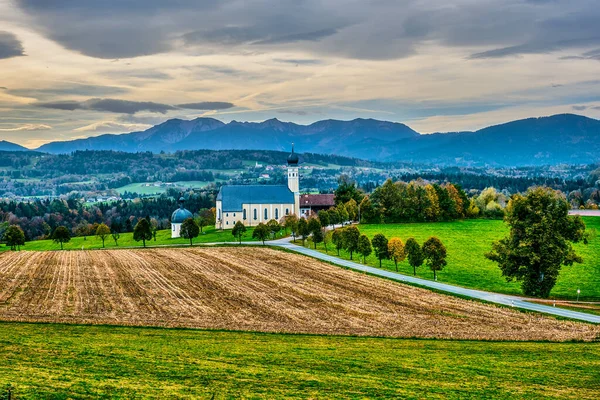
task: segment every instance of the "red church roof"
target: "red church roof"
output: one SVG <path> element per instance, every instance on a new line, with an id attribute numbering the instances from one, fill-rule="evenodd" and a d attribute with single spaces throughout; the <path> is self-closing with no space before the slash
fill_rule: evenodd
<path id="1" fill-rule="evenodd" d="M 300 207 L 307 206 L 315 206 L 326 207 L 324 206 L 330 207 L 335 206 L 335 194 L 304 194 L 300 196 Z"/>

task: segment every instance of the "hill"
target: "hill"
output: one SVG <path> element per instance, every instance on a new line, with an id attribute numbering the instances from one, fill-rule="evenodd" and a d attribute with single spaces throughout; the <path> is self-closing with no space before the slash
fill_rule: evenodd
<path id="1" fill-rule="evenodd" d="M 600 329 L 592 325 L 555 319 L 447 296 L 346 270 L 298 255 L 265 248 L 212 248 L 39 252 L 13 252 L 0 254 L 0 314 L 1 320 L 183 327 L 274 332 L 359 335 L 366 336 L 415 337 L 510 340 L 594 340 Z"/>
<path id="2" fill-rule="evenodd" d="M 15 151 L 28 151 L 30 150 L 26 148 L 17 144 L 12 143 L 4 140 L 0 141 L 0 151 L 6 151 L 10 152 Z"/>

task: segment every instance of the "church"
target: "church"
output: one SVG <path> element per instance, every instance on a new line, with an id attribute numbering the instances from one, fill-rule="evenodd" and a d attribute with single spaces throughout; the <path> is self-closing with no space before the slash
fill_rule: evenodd
<path id="1" fill-rule="evenodd" d="M 221 187 L 216 200 L 216 229 L 232 229 L 236 222 L 240 221 L 246 226 L 255 226 L 261 223 L 265 223 L 272 219 L 279 221 L 285 216 L 291 214 L 300 215 L 299 170 L 298 165 L 299 159 L 292 145 L 292 151 L 287 160 L 287 171 L 288 185 L 225 185 Z"/>

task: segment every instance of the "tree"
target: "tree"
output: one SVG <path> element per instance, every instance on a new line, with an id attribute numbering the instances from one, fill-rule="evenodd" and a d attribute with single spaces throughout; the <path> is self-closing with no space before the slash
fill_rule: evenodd
<path id="1" fill-rule="evenodd" d="M 358 206 L 357 202 L 353 199 L 351 199 L 346 203 L 345 204 L 345 208 L 348 214 L 348 220 L 353 221 L 357 221 L 358 219 Z"/>
<path id="2" fill-rule="evenodd" d="M 390 258 L 394 261 L 397 272 L 398 270 L 398 262 L 402 261 L 406 258 L 406 254 L 405 247 L 401 239 L 396 237 L 394 237 L 389 240 L 388 245 L 388 254 Z M 416 269 L 415 271 L 414 271 L 416 276 Z"/>
<path id="3" fill-rule="evenodd" d="M 367 264 L 366 263 L 366 257 L 370 255 L 371 254 L 373 250 L 369 238 L 365 235 L 361 235 L 358 241 L 357 252 L 363 256 L 363 263 Z"/>
<path id="4" fill-rule="evenodd" d="M 343 227 L 345 222 L 348 221 L 349 215 L 348 211 L 346 209 L 345 205 L 340 203 L 337 207 L 337 212 L 339 217 L 339 221 Z"/>
<path id="5" fill-rule="evenodd" d="M 278 221 L 274 219 L 272 219 L 268 221 L 266 225 L 268 228 L 270 232 L 272 240 L 273 238 L 274 240 L 276 236 L 279 231 L 280 233 L 281 227 Z"/>
<path id="6" fill-rule="evenodd" d="M 337 229 L 333 229 L 331 239 L 337 251 L 337 255 L 339 256 L 340 254 L 340 250 L 344 248 L 343 229 L 344 228 L 341 228 Z"/>
<path id="7" fill-rule="evenodd" d="M 245 225 L 241 221 L 237 221 L 232 230 L 232 235 L 239 240 L 239 244 L 241 244 L 242 237 L 243 237 L 247 230 Z"/>
<path id="8" fill-rule="evenodd" d="M 293 237 L 294 242 L 296 240 L 296 236 L 298 229 L 298 218 L 295 214 L 291 214 L 284 217 L 284 226 L 286 230 L 289 229 Z"/>
<path id="9" fill-rule="evenodd" d="M 10 225 L 4 232 L 2 237 L 8 247 L 9 246 L 13 251 L 20 250 L 20 246 L 25 245 L 25 235 L 23 231 L 19 226 L 15 225 Z"/>
<path id="10" fill-rule="evenodd" d="M 337 209 L 332 207 L 328 211 L 330 224 L 331 224 L 334 226 L 340 222 L 340 217 L 338 212 Z"/>
<path id="11" fill-rule="evenodd" d="M 434 280 L 437 280 L 437 276 L 436 272 L 442 270 L 447 264 L 446 258 L 447 252 L 445 247 L 438 237 L 430 237 L 423 245 L 422 252 L 427 264 L 434 273 Z"/>
<path id="12" fill-rule="evenodd" d="M 348 175 L 342 174 L 338 179 L 338 187 L 335 191 L 335 199 L 336 203 L 346 203 L 353 198 L 358 205 L 362 200 L 363 194 L 356 186 L 356 182 L 350 179 Z"/>
<path id="13" fill-rule="evenodd" d="M 328 211 L 324 210 L 322 210 L 318 212 L 318 219 L 320 222 L 321 226 L 325 232 L 326 228 L 331 224 Z"/>
<path id="14" fill-rule="evenodd" d="M 206 209 L 206 208 L 200 210 L 199 215 L 196 221 L 200 229 L 201 234 L 203 231 L 203 227 L 216 224 L 215 223 L 215 219 L 214 214 L 211 209 Z"/>
<path id="15" fill-rule="evenodd" d="M 120 238 L 120 232 L 116 230 L 112 230 L 111 233 L 112 239 L 114 240 L 115 244 L 115 246 L 118 246 L 118 241 Z"/>
<path id="16" fill-rule="evenodd" d="M 157 238 L 157 234 L 159 226 L 158 220 L 154 218 L 150 219 L 149 219 L 151 227 L 152 236 L 154 241 L 156 242 Z"/>
<path id="17" fill-rule="evenodd" d="M 332 242 L 333 232 L 335 231 L 330 231 L 332 230 L 326 232 L 323 238 L 323 241 L 326 253 L 328 253 L 328 244 Z"/>
<path id="18" fill-rule="evenodd" d="M 498 263 L 503 275 L 509 281 L 514 280 L 521 281 L 524 295 L 548 297 L 557 280 L 562 265 L 570 266 L 574 263 L 582 263 L 582 258 L 573 250 L 571 243 L 587 242 L 584 223 L 579 216 L 568 216 L 570 206 L 563 194 L 549 188 L 538 187 L 529 190 L 526 195 L 515 194 L 508 203 L 505 221 L 510 229 L 509 235 L 493 244 L 492 251 L 484 255 L 489 259 Z"/>
<path id="19" fill-rule="evenodd" d="M 316 249 L 317 248 L 317 244 L 323 241 L 323 236 L 322 225 L 318 218 L 314 217 L 309 219 L 307 227 L 308 227 L 308 230 L 312 236 L 312 240 L 314 244 L 314 248 Z"/>
<path id="20" fill-rule="evenodd" d="M 111 233 L 111 232 L 109 228 L 106 224 L 102 223 L 97 228 L 95 233 L 97 237 L 101 239 L 103 249 L 105 246 L 105 240 Z"/>
<path id="21" fill-rule="evenodd" d="M 180 232 L 181 237 L 186 238 L 184 239 L 189 239 L 191 247 L 193 243 L 193 239 L 199 236 L 200 232 L 200 228 L 197 223 L 193 218 L 188 218 L 181 223 Z"/>
<path id="22" fill-rule="evenodd" d="M 149 222 L 146 218 L 141 218 L 135 226 L 133 233 L 133 237 L 136 242 L 143 241 L 143 247 L 146 247 L 146 241 L 151 240 L 153 236 L 152 233 L 151 226 Z"/>
<path id="23" fill-rule="evenodd" d="M 305 243 L 306 238 L 310 233 L 307 220 L 304 218 L 300 218 L 298 222 L 298 235 L 300 235 L 302 239 L 302 244 L 304 247 Z"/>
<path id="24" fill-rule="evenodd" d="M 383 234 L 379 233 L 374 235 L 372 242 L 372 245 L 376 256 L 379 260 L 379 267 L 382 268 L 382 259 L 389 259 L 388 244 L 388 240 Z"/>
<path id="25" fill-rule="evenodd" d="M 413 267 L 413 272 L 416 277 L 416 269 L 422 265 L 424 261 L 424 257 L 423 252 L 421 247 L 418 243 L 414 238 L 409 238 L 406 242 L 405 249 L 407 260 L 408 258 L 409 265 Z"/>
<path id="26" fill-rule="evenodd" d="M 61 251 L 63 248 L 63 243 L 67 243 L 71 240 L 71 236 L 69 231 L 66 227 L 62 226 L 58 226 L 54 231 L 51 236 L 52 240 L 56 243 L 59 243 L 61 247 Z"/>
<path id="27" fill-rule="evenodd" d="M 265 240 L 269 238 L 270 232 L 269 228 L 263 223 L 259 223 L 259 225 L 255 227 L 252 236 L 254 238 L 262 241 L 263 245 L 265 244 Z"/>
<path id="28" fill-rule="evenodd" d="M 353 254 L 358 248 L 360 233 L 356 226 L 349 226 L 343 230 L 343 237 L 344 249 L 350 253 L 350 259 L 353 260 Z"/>

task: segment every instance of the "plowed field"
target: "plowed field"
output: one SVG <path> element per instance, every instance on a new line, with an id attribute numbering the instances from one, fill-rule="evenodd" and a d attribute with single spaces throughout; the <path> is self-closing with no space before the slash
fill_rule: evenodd
<path id="1" fill-rule="evenodd" d="M 600 327 L 581 323 L 564 321 L 451 297 L 342 269 L 301 256 L 263 248 L 199 248 L 193 249 L 169 249 L 39 252 L 13 252 L 0 254 L 0 320 L 185 327 L 276 332 L 389 336 L 518 340 L 594 340 L 600 333 Z"/>

